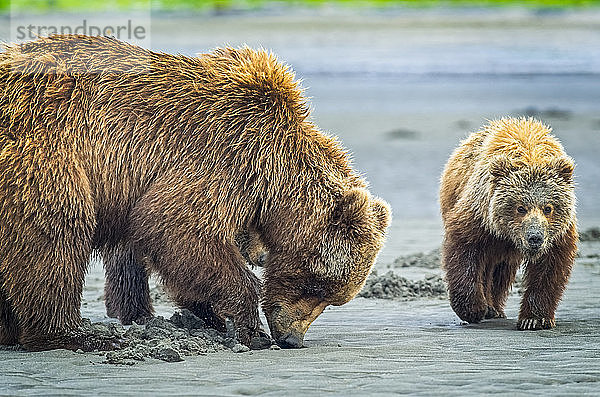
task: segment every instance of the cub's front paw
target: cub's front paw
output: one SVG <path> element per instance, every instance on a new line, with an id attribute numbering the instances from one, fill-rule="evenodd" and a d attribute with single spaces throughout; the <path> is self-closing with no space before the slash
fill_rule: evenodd
<path id="1" fill-rule="evenodd" d="M 461 306 L 454 306 L 453 308 L 455 312 L 459 317 L 462 320 L 472 324 L 481 322 L 485 318 L 487 311 L 487 306 L 473 308 L 469 307 L 470 308 L 465 308 Z"/>
<path id="2" fill-rule="evenodd" d="M 520 330 L 533 330 L 550 329 L 555 327 L 555 322 L 554 318 L 537 318 L 529 317 L 527 318 L 522 318 L 518 320 L 517 329 Z"/>

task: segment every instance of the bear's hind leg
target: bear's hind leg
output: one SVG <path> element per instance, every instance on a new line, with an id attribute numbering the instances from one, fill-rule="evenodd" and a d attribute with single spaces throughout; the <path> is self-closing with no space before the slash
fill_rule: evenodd
<path id="1" fill-rule="evenodd" d="M 0 345 L 14 345 L 18 344 L 18 325 L 17 320 L 13 313 L 10 303 L 6 298 L 1 286 L 2 284 L 2 279 L 0 276 Z"/>
<path id="2" fill-rule="evenodd" d="M 40 142 L 25 140 L 6 147 L 0 152 L 0 273 L 3 279 L 3 311 L 6 318 L 6 300 L 10 303 L 11 313 L 17 321 L 19 329 L 19 343 L 29 350 L 44 350 L 58 348 L 93 350 L 106 347 L 106 340 L 99 340 L 92 335 L 88 338 L 80 327 L 80 305 L 84 280 L 92 249 L 92 240 L 95 227 L 95 211 L 86 174 L 79 166 L 79 160 L 70 157 L 70 148 L 59 147 L 47 148 Z"/>
<path id="3" fill-rule="evenodd" d="M 154 315 L 150 297 L 147 272 L 144 266 L 137 262 L 133 251 L 130 246 L 120 245 L 112 248 L 106 248 L 102 252 L 106 278 L 105 287 L 105 306 L 109 317 L 118 318 L 125 326 L 133 323 L 142 324 Z"/>
<path id="4" fill-rule="evenodd" d="M 117 340 L 94 334 L 81 328 L 80 306 L 85 275 L 91 252 L 89 241 L 79 240 L 81 233 L 66 231 L 65 239 L 49 239 L 44 236 L 39 236 L 27 241 L 23 235 L 19 236 L 21 242 L 13 238 L 8 254 L 2 265 L 2 273 L 11 275 L 5 278 L 4 291 L 12 307 L 12 312 L 17 321 L 19 328 L 18 342 L 27 349 L 35 351 L 62 348 L 73 350 L 81 349 L 85 351 L 114 349 L 118 344 Z M 31 233 L 31 228 L 23 228 L 25 235 Z"/>
<path id="5" fill-rule="evenodd" d="M 504 310 L 506 301 L 508 297 L 511 285 L 513 284 L 519 266 L 518 263 L 511 264 L 511 263 L 504 261 L 496 265 L 493 270 L 493 278 L 491 294 L 493 303 L 493 308 L 497 314 L 495 318 L 506 318 Z"/>
<path id="6" fill-rule="evenodd" d="M 4 286 L 6 295 L 9 299 L 20 329 L 19 343 L 29 350 L 43 350 L 59 348 L 76 349 L 83 348 L 85 342 L 77 332 L 81 320 L 79 311 L 84 278 L 90 251 L 83 253 L 75 253 L 72 247 L 73 242 L 65 243 L 47 241 L 48 245 L 34 244 L 15 245 L 4 264 L 4 271 L 11 276 L 6 278 Z M 42 235 L 37 238 L 43 240 Z"/>
<path id="7" fill-rule="evenodd" d="M 19 326 L 19 343 L 29 350 L 46 350 L 62 348 L 73 350 L 81 349 L 85 351 L 102 350 L 111 350 L 118 347 L 119 341 L 113 338 L 95 334 L 80 327 L 81 323 L 80 309 L 83 286 L 91 251 L 90 245 L 83 240 L 79 240 L 79 234 L 68 235 L 68 231 L 65 240 L 45 241 L 41 235 L 35 239 L 39 244 L 34 243 L 14 245 L 14 249 L 9 256 L 10 260 L 3 263 L 4 269 L 11 277 L 5 280 L 5 292 L 10 301 Z"/>

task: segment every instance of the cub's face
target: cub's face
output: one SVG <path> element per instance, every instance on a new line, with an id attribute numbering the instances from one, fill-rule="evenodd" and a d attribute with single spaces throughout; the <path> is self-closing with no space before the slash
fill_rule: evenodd
<path id="1" fill-rule="evenodd" d="M 360 189 L 354 189 L 345 193 L 332 212 L 323 230 L 316 234 L 311 246 L 301 253 L 270 252 L 267 261 L 263 299 L 263 308 L 273 337 L 281 347 L 302 347 L 304 335 L 310 325 L 323 311 L 329 305 L 341 305 L 351 300 L 362 288 L 379 251 L 383 245 L 386 230 L 390 222 L 390 208 L 384 201 L 371 197 L 367 191 Z"/>
<path id="2" fill-rule="evenodd" d="M 558 237 L 562 236 L 575 221 L 575 200 L 572 176 L 573 164 L 570 159 L 559 159 L 542 166 L 525 166 L 513 169 L 497 179 L 490 207 L 490 223 L 498 234 L 512 241 L 519 250 L 528 257 L 539 257 L 548 251 Z"/>

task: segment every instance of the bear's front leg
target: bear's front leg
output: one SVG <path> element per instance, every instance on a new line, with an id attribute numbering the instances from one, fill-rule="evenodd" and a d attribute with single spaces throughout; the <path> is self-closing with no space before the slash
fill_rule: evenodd
<path id="1" fill-rule="evenodd" d="M 199 174 L 190 180 L 189 169 L 185 173 L 175 172 L 154 183 L 131 211 L 130 220 L 131 243 L 135 252 L 141 257 L 148 258 L 149 269 L 157 272 L 171 298 L 182 308 L 200 308 L 205 315 L 207 306 L 211 309 L 210 317 L 216 316 L 215 323 L 224 324 L 226 319 L 232 320 L 239 340 L 250 347 L 253 337 L 260 333 L 260 324 L 258 306 L 260 291 L 260 282 L 247 266 L 245 260 L 235 242 L 238 226 L 227 224 L 225 214 L 216 213 L 215 202 L 198 192 L 205 192 L 207 187 L 201 183 L 207 178 Z"/>
<path id="2" fill-rule="evenodd" d="M 549 329 L 555 327 L 555 312 L 569 279 L 576 253 L 577 233 L 573 225 L 541 258 L 528 260 L 526 264 L 525 275 L 525 291 L 522 299 L 517 328 L 521 330 L 532 330 Z"/>
<path id="3" fill-rule="evenodd" d="M 13 313 L 10 303 L 6 299 L 6 298 L 0 286 L 0 345 L 16 345 L 18 341 L 19 332 L 16 319 Z M 0 279 L 0 285 L 3 284 L 1 277 Z"/>
<path id="4" fill-rule="evenodd" d="M 208 276 L 206 280 L 199 278 L 195 280 L 193 288 L 183 289 L 192 286 L 178 283 L 174 283 L 170 280 L 165 279 L 165 284 L 170 294 L 179 306 L 190 309 L 194 313 L 206 321 L 207 325 L 222 331 L 227 331 L 226 325 L 228 321 L 233 324 L 233 330 L 237 339 L 244 344 L 251 347 L 258 344 L 253 339 L 265 336 L 259 317 L 258 307 L 260 283 L 256 276 L 244 266 L 228 266 L 221 261 L 218 266 L 222 268 L 218 273 L 219 280 L 214 278 L 218 276 L 210 271 L 200 271 L 198 276 Z M 194 301 L 208 296 L 209 301 L 202 302 Z"/>
<path id="5" fill-rule="evenodd" d="M 480 261 L 480 256 L 477 247 L 470 244 L 462 244 L 447 237 L 443 247 L 443 267 L 445 271 L 450 303 L 453 310 L 462 320 L 471 323 L 477 323 L 484 319 L 488 310 L 488 305 L 484 294 L 483 275 L 483 267 Z"/>
<path id="6" fill-rule="evenodd" d="M 227 319 L 231 320 L 234 324 L 236 336 L 241 343 L 250 346 L 253 338 L 261 335 L 261 327 L 258 309 L 260 283 L 257 277 L 248 269 L 242 256 L 234 243 L 217 237 L 200 236 L 197 234 L 186 238 L 173 239 L 168 242 L 151 245 L 160 251 L 151 253 L 151 257 L 160 258 L 151 264 L 159 274 L 170 296 L 180 307 L 187 308 L 204 318 L 209 315 L 210 325 L 217 325 L 221 330 Z"/>

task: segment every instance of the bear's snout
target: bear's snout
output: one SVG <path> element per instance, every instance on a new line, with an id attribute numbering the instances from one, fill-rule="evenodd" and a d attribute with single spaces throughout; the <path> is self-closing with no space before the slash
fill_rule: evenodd
<path id="1" fill-rule="evenodd" d="M 299 348 L 303 347 L 303 343 L 304 335 L 300 334 L 297 332 L 292 332 L 277 340 L 278 345 L 284 348 Z"/>
<path id="2" fill-rule="evenodd" d="M 536 217 L 534 215 L 524 226 L 524 233 L 525 247 L 530 255 L 537 254 L 544 245 L 546 241 L 545 230 L 546 225 Z"/>
<path id="3" fill-rule="evenodd" d="M 298 348 L 303 347 L 304 334 L 307 329 L 298 329 L 297 324 L 293 324 L 293 320 L 291 319 L 288 311 L 284 310 L 282 306 L 277 306 L 268 318 L 268 320 L 272 335 L 278 345 L 283 348 Z"/>
<path id="4" fill-rule="evenodd" d="M 543 233 L 538 230 L 534 230 L 527 234 L 526 239 L 527 237 L 527 242 L 530 249 L 535 250 L 539 249 L 542 245 L 544 241 L 544 238 Z"/>
<path id="5" fill-rule="evenodd" d="M 304 337 L 310 325 L 323 311 L 328 304 L 315 298 L 304 298 L 292 304 L 288 303 L 282 304 L 275 304 L 271 310 L 266 310 L 265 312 L 271 333 L 271 335 L 278 345 L 284 348 L 299 348 L 304 346 Z"/>

